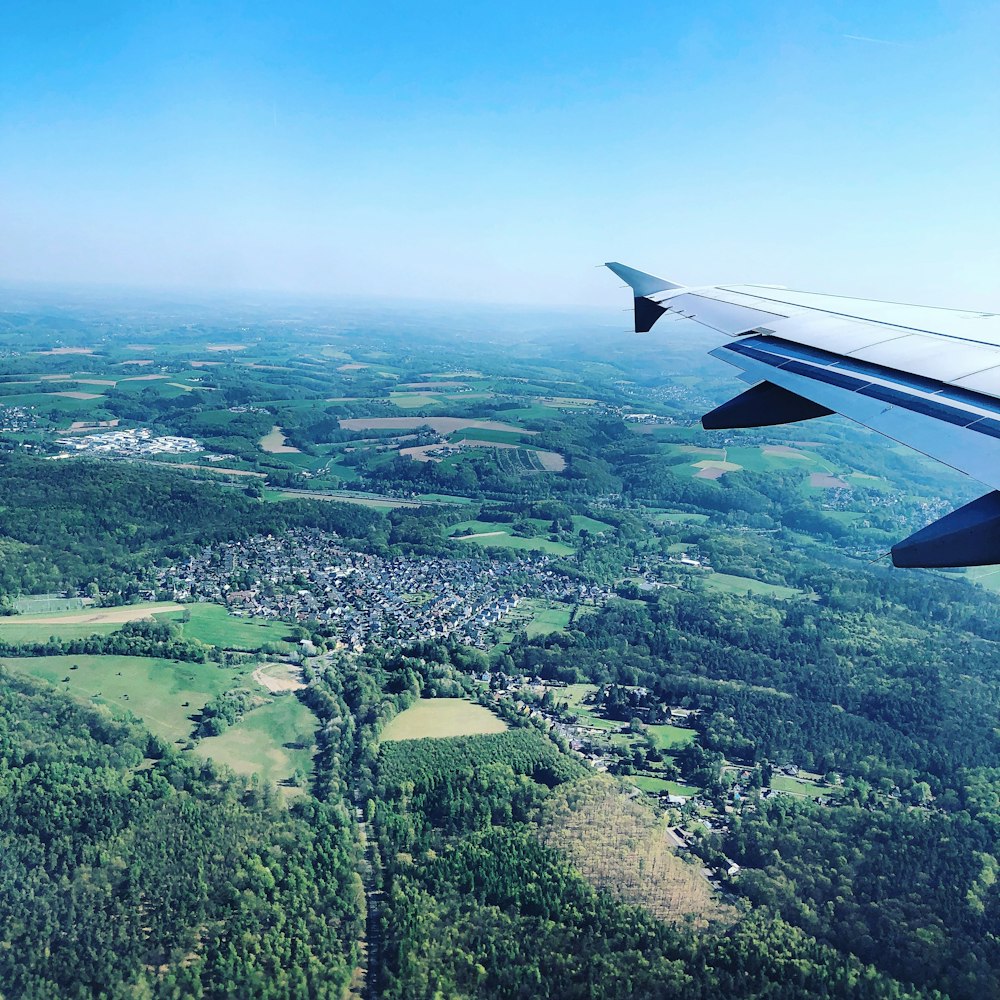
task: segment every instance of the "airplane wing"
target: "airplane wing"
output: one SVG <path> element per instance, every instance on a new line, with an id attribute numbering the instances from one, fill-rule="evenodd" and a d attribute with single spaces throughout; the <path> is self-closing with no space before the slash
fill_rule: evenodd
<path id="1" fill-rule="evenodd" d="M 956 469 L 991 488 L 991 492 L 935 522 L 891 548 L 893 564 L 902 567 L 938 567 L 1000 564 L 1000 314 L 960 311 L 842 297 L 757 285 L 686 287 L 613 262 L 607 264 L 634 292 L 636 332 L 648 332 L 662 315 L 682 316 L 720 333 L 721 345 L 709 353 L 741 369 L 738 376 L 752 387 L 701 418 L 706 430 L 783 424 L 838 413 Z"/>

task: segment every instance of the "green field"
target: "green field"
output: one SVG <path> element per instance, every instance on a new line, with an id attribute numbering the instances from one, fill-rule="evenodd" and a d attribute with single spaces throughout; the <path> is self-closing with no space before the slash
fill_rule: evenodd
<path id="1" fill-rule="evenodd" d="M 612 529 L 612 525 L 602 521 L 583 515 L 572 515 L 573 529 L 575 533 L 586 530 L 593 534 L 604 532 Z"/>
<path id="2" fill-rule="evenodd" d="M 718 572 L 711 572 L 701 578 L 709 588 L 724 593 L 745 595 L 748 591 L 755 595 L 773 597 L 779 599 L 790 599 L 801 595 L 801 591 L 780 585 L 774 585 L 751 579 Z"/>
<path id="3" fill-rule="evenodd" d="M 251 651 L 257 650 L 267 643 L 274 644 L 283 649 L 292 648 L 287 641 L 292 627 L 286 623 L 231 616 L 224 607 L 206 603 L 193 603 L 185 606 L 184 611 L 168 613 L 165 617 L 178 621 L 184 637 L 223 648 Z M 190 613 L 190 621 L 184 623 L 178 620 Z"/>
<path id="4" fill-rule="evenodd" d="M 796 777 L 780 774 L 774 774 L 771 779 L 770 787 L 777 791 L 798 796 L 817 797 L 826 797 L 831 794 L 830 789 L 818 785 L 814 779 Z"/>
<path id="5" fill-rule="evenodd" d="M 526 635 L 530 638 L 541 635 L 564 631 L 568 626 L 572 609 L 569 605 L 558 602 L 552 602 L 534 601 L 536 606 L 531 619 L 525 626 Z"/>
<path id="6" fill-rule="evenodd" d="M 382 740 L 406 740 L 433 737 L 437 738 L 486 734 L 503 732 L 508 728 L 503 721 L 483 706 L 459 698 L 436 698 L 420 700 L 391 720 L 382 733 Z"/>
<path id="7" fill-rule="evenodd" d="M 664 793 L 688 797 L 696 795 L 700 789 L 677 782 L 647 775 L 630 775 L 625 779 L 647 793 L 658 795 Z"/>
<path id="8" fill-rule="evenodd" d="M 218 736 L 201 740 L 196 747 L 199 754 L 244 775 L 255 773 L 277 784 L 284 782 L 297 770 L 307 776 L 311 774 L 317 724 L 316 716 L 292 694 L 285 694 L 250 712 L 237 724 Z"/>
<path id="9" fill-rule="evenodd" d="M 222 668 L 214 663 L 199 664 L 155 658 L 101 655 L 67 655 L 63 656 L 4 658 L 2 662 L 12 669 L 53 683 L 61 690 L 81 699 L 108 706 L 114 714 L 122 715 L 128 712 L 141 719 L 152 732 L 170 742 L 189 739 L 195 725 L 191 718 L 206 702 L 232 686 L 247 671 Z"/>
<path id="10" fill-rule="evenodd" d="M 450 433 L 448 440 L 452 442 L 467 440 L 487 441 L 497 443 L 510 443 L 517 444 L 522 442 L 526 435 L 518 432 L 483 429 L 467 428 Z"/>
<path id="11" fill-rule="evenodd" d="M 570 555 L 575 551 L 571 546 L 542 537 L 536 536 L 528 538 L 512 535 L 510 524 L 475 520 L 469 520 L 450 526 L 447 530 L 451 537 L 455 539 L 455 533 L 462 530 L 470 530 L 475 534 L 471 536 L 459 537 L 454 540 L 473 542 L 487 547 L 492 546 L 526 550 L 538 550 L 554 555 Z"/>
<path id="12" fill-rule="evenodd" d="M 669 724 L 647 725 L 645 729 L 658 749 L 663 750 L 679 749 L 696 741 L 698 736 L 694 730 L 675 726 Z"/>

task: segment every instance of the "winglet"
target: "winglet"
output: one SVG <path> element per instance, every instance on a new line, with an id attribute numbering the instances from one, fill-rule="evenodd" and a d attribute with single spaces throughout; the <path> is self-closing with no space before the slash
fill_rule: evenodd
<path id="1" fill-rule="evenodd" d="M 664 279 L 629 267 L 617 262 L 608 262 L 604 265 L 625 281 L 633 290 L 636 297 L 643 297 L 662 291 L 680 288 L 683 286 Z"/>
<path id="2" fill-rule="evenodd" d="M 647 297 L 658 292 L 681 288 L 682 286 L 650 274 L 626 266 L 617 262 L 609 262 L 604 265 L 625 281 L 633 289 L 635 312 L 635 331 L 641 333 L 648 332 L 660 316 L 666 311 L 665 307 Z"/>

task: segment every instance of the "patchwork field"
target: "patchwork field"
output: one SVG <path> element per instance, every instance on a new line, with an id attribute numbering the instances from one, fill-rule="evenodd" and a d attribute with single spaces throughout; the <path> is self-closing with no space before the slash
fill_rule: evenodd
<path id="1" fill-rule="evenodd" d="M 503 732 L 508 728 L 503 721 L 483 706 L 459 698 L 435 698 L 420 700 L 391 720 L 382 733 L 382 741 L 409 740 L 430 737 L 438 738 L 486 734 Z"/>

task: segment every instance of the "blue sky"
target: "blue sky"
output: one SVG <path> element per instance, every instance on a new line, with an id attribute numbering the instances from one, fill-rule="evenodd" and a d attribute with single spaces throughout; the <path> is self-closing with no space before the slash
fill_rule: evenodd
<path id="1" fill-rule="evenodd" d="M 746 280 L 933 304 L 1000 309 L 1000 59 L 1000 6 L 994 3 L 861 2 L 540 3 L 322 3 L 52 2 L 6 6 L 0 41 L 0 281 L 64 282 L 213 290 L 271 289 L 293 293 L 618 306 L 616 281 L 592 266 L 611 258 L 694 284 Z"/>

